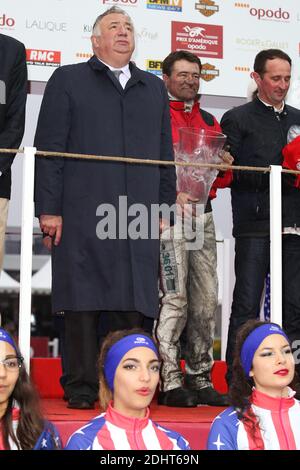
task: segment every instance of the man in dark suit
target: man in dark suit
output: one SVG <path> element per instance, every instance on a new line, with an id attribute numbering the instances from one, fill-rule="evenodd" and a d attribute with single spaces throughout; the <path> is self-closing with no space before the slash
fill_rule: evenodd
<path id="1" fill-rule="evenodd" d="M 22 43 L 6 35 L 0 34 L 0 148 L 18 148 L 22 140 L 24 131 L 25 115 L 25 108 L 27 92 L 27 73 L 25 48 Z M 2 266 L 4 251 L 4 243 L 9 201 L 11 192 L 11 166 L 15 155 L 3 154 L 0 153 L 0 271 Z"/>
<path id="2" fill-rule="evenodd" d="M 257 86 L 257 94 L 252 101 L 227 111 L 222 118 L 221 125 L 230 146 L 236 165 L 266 167 L 270 165 L 282 165 L 283 160 L 282 151 L 287 142 L 287 137 L 292 127 L 300 125 L 300 111 L 286 104 L 285 99 L 290 86 L 292 60 L 285 52 L 277 49 L 267 49 L 259 52 L 255 58 L 252 76 Z M 269 174 L 242 171 L 235 172 L 231 189 L 231 195 L 233 219 L 233 235 L 235 239 L 235 283 L 227 344 L 226 359 L 228 367 L 227 380 L 230 385 L 232 373 L 234 350 L 237 332 L 247 320 L 255 318 L 260 309 L 260 304 L 266 276 L 270 269 L 270 243 Z M 300 236 L 300 191 L 295 185 L 295 176 L 283 175 L 282 180 L 282 291 L 283 296 L 282 303 L 283 325 L 293 348 L 297 347 L 300 335 Z M 296 367 L 300 373 L 299 363 Z"/>
<path id="3" fill-rule="evenodd" d="M 108 331 L 145 325 L 145 318 L 155 318 L 158 314 L 159 239 L 151 234 L 135 238 L 129 234 L 133 213 L 139 204 L 146 210 L 148 223 L 153 205 L 164 203 L 171 205 L 176 201 L 176 177 L 174 167 L 141 165 L 57 158 L 48 159 L 39 156 L 36 165 L 36 211 L 43 233 L 51 236 L 53 241 L 52 252 L 53 271 L 52 286 L 52 307 L 54 312 L 65 311 L 65 326 L 67 366 L 64 388 L 70 408 L 92 408 L 97 397 L 98 385 L 96 366 L 98 351 L 97 326 L 103 311 L 109 320 Z M 41 108 L 35 142 L 39 150 L 45 150 L 163 160 L 174 160 L 167 95 L 163 82 L 153 75 L 137 68 L 130 60 L 135 46 L 133 25 L 128 13 L 114 6 L 98 17 L 93 27 L 92 42 L 94 55 L 88 62 L 61 67 L 55 71 L 48 83 Z M 108 208 L 113 209 L 112 219 L 118 222 L 112 228 L 108 219 L 106 229 L 116 233 L 103 233 L 103 215 Z"/>

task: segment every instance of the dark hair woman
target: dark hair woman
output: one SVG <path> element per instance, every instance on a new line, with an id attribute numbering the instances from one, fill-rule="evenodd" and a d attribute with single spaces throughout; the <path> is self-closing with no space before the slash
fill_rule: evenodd
<path id="1" fill-rule="evenodd" d="M 293 450 L 300 449 L 300 402 L 293 397 L 295 393 L 289 386 L 293 381 L 295 373 L 295 364 L 289 340 L 278 324 L 249 320 L 238 332 L 234 357 L 232 382 L 229 394 L 230 400 L 233 406 L 227 409 L 214 420 L 210 431 L 207 448 L 211 450 Z"/>
<path id="2" fill-rule="evenodd" d="M 13 339 L 6 330 L 0 328 L 0 450 L 48 450 L 59 449 L 61 446 L 60 439 L 53 425 L 44 419 L 39 407 L 39 401 L 37 393 L 31 383 L 24 364 L 23 358 Z"/>
<path id="3" fill-rule="evenodd" d="M 152 338 L 139 329 L 117 331 L 109 334 L 103 342 L 99 358 L 100 388 L 99 398 L 101 407 L 106 411 L 73 434 L 66 447 L 67 450 L 169 450 L 186 450 L 190 449 L 188 442 L 180 435 L 153 422 L 149 417 L 149 405 L 154 395 L 159 379 L 160 362 L 158 352 Z"/>

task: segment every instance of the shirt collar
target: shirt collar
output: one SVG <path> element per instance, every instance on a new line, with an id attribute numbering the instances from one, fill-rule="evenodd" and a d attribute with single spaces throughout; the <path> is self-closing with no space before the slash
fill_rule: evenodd
<path id="1" fill-rule="evenodd" d="M 141 418 L 137 418 L 125 416 L 116 410 L 113 406 L 113 402 L 110 402 L 105 416 L 107 421 L 115 425 L 128 431 L 137 430 L 141 430 L 145 428 L 149 422 L 149 408 L 147 408 L 145 417 Z"/>
<path id="2" fill-rule="evenodd" d="M 251 400 L 252 404 L 268 410 L 277 411 L 280 409 L 288 409 L 294 405 L 295 401 L 294 397 L 295 393 L 289 386 L 288 389 L 288 397 L 281 397 L 275 398 L 263 393 L 259 391 L 253 387 L 252 391 Z"/>
<path id="3" fill-rule="evenodd" d="M 197 96 L 194 100 L 184 101 L 180 100 L 172 95 L 168 90 L 168 96 L 170 101 L 174 101 L 178 102 L 183 103 L 185 113 L 186 112 L 191 112 L 195 103 L 199 101 L 199 97 Z"/>
<path id="4" fill-rule="evenodd" d="M 106 66 L 112 71 L 119 70 L 123 72 L 125 76 L 129 79 L 131 76 L 130 67 L 129 69 L 129 64 L 127 64 L 124 66 L 120 68 L 116 68 L 111 66 L 98 58 L 98 60 Z"/>
<path id="5" fill-rule="evenodd" d="M 275 111 L 273 112 L 282 113 L 283 111 L 285 106 L 285 102 L 283 101 L 281 106 L 280 108 L 276 108 L 268 103 L 267 103 L 260 98 L 258 94 L 257 96 L 258 98 L 266 107 L 271 108 Z"/>

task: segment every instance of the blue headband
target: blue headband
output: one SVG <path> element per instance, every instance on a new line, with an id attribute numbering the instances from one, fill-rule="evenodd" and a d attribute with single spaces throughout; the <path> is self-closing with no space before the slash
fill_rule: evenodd
<path id="1" fill-rule="evenodd" d="M 140 334 L 133 334 L 125 337 L 116 342 L 108 351 L 105 359 L 104 368 L 104 372 L 107 383 L 111 391 L 113 391 L 113 387 L 115 374 L 117 368 L 121 360 L 126 353 L 130 350 L 134 348 L 141 347 L 146 347 L 154 351 L 158 358 L 158 352 L 156 347 L 153 341 L 147 336 Z"/>
<path id="2" fill-rule="evenodd" d="M 259 346 L 266 337 L 273 334 L 279 334 L 285 337 L 289 343 L 289 340 L 287 336 L 284 332 L 277 324 L 268 323 L 260 326 L 255 329 L 248 335 L 243 344 L 241 351 L 240 357 L 243 368 L 246 375 L 248 377 L 252 367 L 252 363 L 254 355 Z"/>
<path id="3" fill-rule="evenodd" d="M 17 353 L 15 344 L 12 338 L 8 333 L 8 332 L 1 328 L 0 329 L 0 341 L 6 342 L 10 344 L 14 349 L 16 352 Z"/>

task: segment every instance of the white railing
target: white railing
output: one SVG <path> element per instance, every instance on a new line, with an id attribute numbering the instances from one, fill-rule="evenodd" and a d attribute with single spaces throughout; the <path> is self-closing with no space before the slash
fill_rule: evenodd
<path id="1" fill-rule="evenodd" d="M 32 147 L 25 147 L 24 151 L 23 174 L 22 207 L 21 244 L 20 289 L 19 324 L 19 344 L 28 369 L 30 364 L 30 331 L 31 309 L 31 288 L 32 266 L 32 241 L 34 206 L 33 198 L 34 184 L 34 160 L 36 149 Z M 271 320 L 280 324 L 282 323 L 282 258 L 281 207 L 281 178 L 282 168 L 279 166 L 271 166 L 270 183 L 270 251 L 271 287 Z M 228 326 L 231 307 L 230 304 L 230 281 L 227 268 L 230 261 L 230 244 L 229 240 L 224 240 L 223 257 L 223 272 L 222 317 L 222 357 L 224 360 L 227 341 Z"/>
<path id="2" fill-rule="evenodd" d="M 222 269 L 218 276 L 219 284 L 219 290 L 221 286 L 222 291 L 221 308 L 221 359 L 225 360 L 227 344 L 227 339 L 229 324 L 231 309 L 231 302 L 230 279 L 230 271 L 231 273 L 230 264 L 230 243 L 231 243 L 230 239 L 223 239 L 221 243 L 222 243 L 222 250 L 219 251 L 222 257 L 222 261 L 218 259 L 218 264 L 220 263 Z"/>
<path id="3" fill-rule="evenodd" d="M 271 307 L 270 317 L 271 321 L 282 325 L 282 167 L 271 165 L 270 182 L 270 274 L 270 287 L 271 293 L 270 297 Z"/>
<path id="4" fill-rule="evenodd" d="M 21 231 L 21 249 L 20 272 L 20 285 L 19 308 L 19 345 L 23 355 L 28 372 L 30 364 L 30 337 L 31 315 L 31 289 L 32 267 L 32 245 L 33 227 L 34 205 L 34 168 L 36 147 L 25 147 L 24 152 L 22 186 L 22 208 Z"/>

